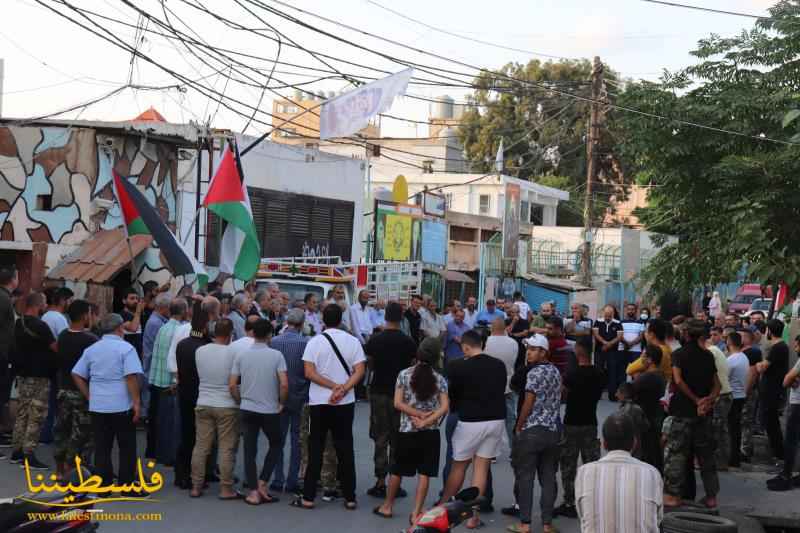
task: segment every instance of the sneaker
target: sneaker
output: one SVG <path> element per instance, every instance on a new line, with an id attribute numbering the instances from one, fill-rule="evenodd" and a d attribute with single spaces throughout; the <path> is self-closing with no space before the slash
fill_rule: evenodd
<path id="1" fill-rule="evenodd" d="M 387 489 L 385 485 L 381 484 L 377 484 L 366 491 L 367 495 L 378 498 L 382 499 L 386 497 Z"/>
<path id="2" fill-rule="evenodd" d="M 787 491 L 792 489 L 793 487 L 792 479 L 789 478 L 782 475 L 780 475 L 770 479 L 766 481 L 766 485 L 768 490 L 773 491 Z"/>
<path id="3" fill-rule="evenodd" d="M 24 458 L 23 452 L 20 450 L 14 450 L 11 455 L 9 461 L 12 464 L 21 464 Z"/>
<path id="4" fill-rule="evenodd" d="M 567 504 L 565 503 L 554 509 L 554 516 L 563 516 L 568 518 L 577 519 L 577 511 L 575 505 Z"/>
<path id="5" fill-rule="evenodd" d="M 502 514 L 507 516 L 518 517 L 520 513 L 519 507 L 516 503 L 514 505 L 500 509 Z"/>
<path id="6" fill-rule="evenodd" d="M 495 509 L 492 503 L 490 502 L 483 502 L 479 507 L 479 512 L 482 514 L 489 514 L 494 513 Z"/>
<path id="7" fill-rule="evenodd" d="M 342 497 L 341 493 L 337 490 L 327 490 L 323 492 L 322 500 L 326 502 L 332 502 Z"/>
<path id="8" fill-rule="evenodd" d="M 50 466 L 42 462 L 36 457 L 34 453 L 24 456 L 24 458 L 27 462 L 29 469 L 34 470 L 49 470 Z"/>

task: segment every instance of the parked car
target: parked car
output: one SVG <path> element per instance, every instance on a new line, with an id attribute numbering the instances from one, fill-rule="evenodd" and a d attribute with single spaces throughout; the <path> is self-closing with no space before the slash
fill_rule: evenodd
<path id="1" fill-rule="evenodd" d="M 735 297 L 728 306 L 727 312 L 738 315 L 742 315 L 749 311 L 751 305 L 756 299 L 760 299 L 764 297 L 771 298 L 771 290 L 767 288 L 767 294 L 765 295 L 760 284 L 744 284 L 737 289 Z"/>
<path id="2" fill-rule="evenodd" d="M 757 298 L 750 304 L 750 308 L 744 314 L 744 316 L 749 317 L 752 313 L 757 311 L 763 313 L 766 317 L 768 314 L 772 303 L 772 299 L 761 298 Z"/>

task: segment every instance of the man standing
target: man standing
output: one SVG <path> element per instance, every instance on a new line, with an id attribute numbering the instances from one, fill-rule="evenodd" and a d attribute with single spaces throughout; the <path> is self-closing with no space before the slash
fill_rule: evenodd
<path id="1" fill-rule="evenodd" d="M 311 330 L 308 335 L 312 337 L 322 332 L 323 326 L 319 309 L 319 298 L 313 293 L 308 292 L 304 297 L 305 309 L 305 322 L 310 326 Z"/>
<path id="2" fill-rule="evenodd" d="M 402 318 L 402 308 L 398 302 L 390 302 L 386 307 L 384 331 L 375 335 L 366 345 L 365 350 L 372 373 L 372 379 L 370 387 L 370 436 L 374 443 L 374 469 L 376 484 L 366 492 L 372 497 L 386 498 L 386 477 L 389 473 L 389 468 L 395 463 L 396 441 L 400 423 L 400 412 L 394 408 L 394 391 L 397 377 L 401 371 L 411 366 L 416 354 L 416 343 L 399 329 Z"/>
<path id="3" fill-rule="evenodd" d="M 144 307 L 144 305 L 135 289 L 130 286 L 123 294 L 123 307 L 120 314 L 124 321 L 124 340 L 131 344 L 135 349 L 141 362 L 142 359 L 142 323 L 141 319 Z"/>
<path id="4" fill-rule="evenodd" d="M 445 366 L 452 360 L 458 359 L 463 357 L 464 353 L 461 345 L 463 334 L 471 329 L 464 321 L 464 310 L 455 308 L 453 320 L 447 324 L 447 332 L 445 350 Z"/>
<path id="5" fill-rule="evenodd" d="M 769 347 L 765 360 L 756 364 L 756 371 L 760 374 L 759 391 L 761 419 L 767 433 L 771 451 L 774 458 L 778 461 L 784 460 L 783 437 L 781 429 L 779 411 L 782 406 L 784 398 L 784 390 L 783 381 L 788 371 L 789 349 L 786 343 L 782 339 L 784 323 L 777 319 L 770 319 L 767 324 L 767 339 Z"/>
<path id="6" fill-rule="evenodd" d="M 301 462 L 301 450 L 300 431 L 302 412 L 308 401 L 309 382 L 306 378 L 302 359 L 308 340 L 302 334 L 305 316 L 301 309 L 292 309 L 287 316 L 287 327 L 284 333 L 273 338 L 269 346 L 283 354 L 287 370 L 288 388 L 288 396 L 281 414 L 280 426 L 282 444 L 290 434 L 290 450 L 288 475 L 284 478 L 284 462 L 283 445 L 281 445 L 273 474 L 270 490 L 279 492 L 284 490 L 288 493 L 296 494 L 300 488 L 299 477 Z"/>
<path id="7" fill-rule="evenodd" d="M 540 305 L 540 314 L 533 316 L 530 320 L 530 334 L 539 333 L 537 334 L 546 335 L 546 325 L 549 318 L 553 316 L 553 305 L 547 302 L 545 302 Z M 523 315 L 522 310 L 517 303 L 519 310 L 519 316 L 527 322 L 529 319 L 527 314 Z M 529 306 L 525 303 L 525 307 L 529 310 Z"/>
<path id="8" fill-rule="evenodd" d="M 142 364 L 145 378 L 142 385 L 143 414 L 146 414 L 148 427 L 145 458 L 155 458 L 157 427 L 157 420 L 160 399 L 158 391 L 154 392 L 151 388 L 149 377 L 153 354 L 153 349 L 158 332 L 169 320 L 170 312 L 170 297 L 166 294 L 159 294 L 152 303 L 153 308 L 144 328 L 142 343 L 143 360 Z M 166 356 L 161 363 L 166 369 Z"/>
<path id="9" fill-rule="evenodd" d="M 563 320 L 557 316 L 551 316 L 548 320 L 546 326 L 546 334 L 549 344 L 549 360 L 558 369 L 561 376 L 564 377 L 568 370 L 574 370 L 577 366 L 574 350 L 574 343 L 568 342 L 564 335 L 564 331 Z"/>
<path id="10" fill-rule="evenodd" d="M 498 308 L 494 299 L 488 299 L 486 302 L 486 309 L 477 314 L 476 323 L 485 323 L 488 325 L 492 323 L 496 318 L 506 319 L 505 313 Z"/>
<path id="11" fill-rule="evenodd" d="M 664 411 L 661 401 L 666 389 L 666 382 L 661 371 L 661 363 L 663 355 L 662 349 L 654 343 L 649 343 L 642 355 L 643 361 L 643 371 L 636 376 L 634 383 L 634 393 L 637 403 L 644 413 L 648 423 L 646 431 L 642 434 L 640 447 L 643 460 L 656 468 L 659 472 L 663 472 L 663 453 L 661 440 Z"/>
<path id="12" fill-rule="evenodd" d="M 250 308 L 250 301 L 245 292 L 240 292 L 233 296 L 231 306 L 231 310 L 226 318 L 230 319 L 232 321 L 234 328 L 233 341 L 237 340 L 245 336 L 244 328 L 245 320 Z"/>
<path id="13" fill-rule="evenodd" d="M 630 533 L 658 533 L 663 516 L 662 485 L 661 476 L 655 468 L 632 457 L 631 453 L 637 444 L 635 436 L 636 432 L 633 421 L 620 411 L 607 416 L 602 428 L 603 445 L 608 452 L 602 459 L 584 465 L 578 469 L 575 483 L 577 510 L 580 521 L 580 531 L 587 533 L 607 532 Z"/>
<path id="14" fill-rule="evenodd" d="M 712 425 L 714 433 L 714 440 L 716 452 L 716 462 L 718 470 L 728 470 L 731 453 L 728 426 L 729 413 L 732 405 L 732 396 L 727 359 L 724 353 L 718 348 L 710 335 L 706 342 L 706 348 L 713 354 L 720 387 L 719 397 L 714 406 L 713 411 Z"/>
<path id="15" fill-rule="evenodd" d="M 16 318 L 16 314 L 12 300 L 12 294 L 18 286 L 18 275 L 16 269 L 7 266 L 0 268 L 0 423 L 6 419 L 6 409 L 10 396 L 12 385 L 10 366 L 10 360 L 14 342 L 14 329 Z M 0 453 L 0 459 L 5 458 L 4 454 Z"/>
<path id="16" fill-rule="evenodd" d="M 475 326 L 477 318 L 478 311 L 476 309 L 477 301 L 475 297 L 471 296 L 467 298 L 467 302 L 466 307 L 464 310 L 465 315 L 464 317 L 464 321 L 471 329 Z"/>
<path id="17" fill-rule="evenodd" d="M 566 339 L 575 341 L 582 337 L 587 337 L 592 341 L 592 329 L 593 325 L 592 320 L 586 317 L 586 311 L 585 304 L 575 302 L 571 306 L 571 317 L 565 320 Z"/>
<path id="18" fill-rule="evenodd" d="M 743 328 L 739 330 L 742 341 L 742 351 L 748 359 L 749 369 L 745 390 L 747 398 L 743 407 L 741 420 L 742 436 L 741 452 L 743 461 L 750 462 L 753 452 L 753 427 L 757 425 L 757 409 L 759 397 L 759 374 L 756 367 L 762 360 L 762 353 L 760 347 L 754 343 L 754 328 Z"/>
<path id="19" fill-rule="evenodd" d="M 648 345 L 656 345 L 661 351 L 661 359 L 660 368 L 665 381 L 669 383 L 672 378 L 672 363 L 671 358 L 672 350 L 670 346 L 667 342 L 667 329 L 672 325 L 660 319 L 654 317 L 647 325 L 647 329 L 645 334 L 645 338 Z M 635 378 L 647 369 L 644 353 L 639 358 L 630 363 L 625 371 L 630 377 Z"/>
<path id="20" fill-rule="evenodd" d="M 53 334 L 54 338 L 58 338 L 61 332 L 66 329 L 69 325 L 65 314 L 68 303 L 67 294 L 59 288 L 50 288 L 45 291 L 45 295 L 47 300 L 47 311 L 42 315 L 42 319 L 50 328 Z"/>
<path id="21" fill-rule="evenodd" d="M 708 508 L 716 508 L 719 485 L 714 452 L 712 418 L 713 406 L 719 394 L 720 387 L 713 355 L 706 348 L 706 325 L 695 319 L 690 319 L 686 333 L 687 344 L 672 354 L 673 364 L 673 382 L 677 390 L 670 403 L 670 414 L 672 421 L 665 454 L 664 506 L 678 506 L 682 504 L 681 497 L 686 479 L 685 471 L 693 456 L 697 457 L 706 494 L 701 502 Z"/>
<path id="22" fill-rule="evenodd" d="M 782 471 L 779 475 L 767 481 L 767 489 L 773 491 L 783 491 L 790 490 L 800 482 L 800 476 L 793 476 L 798 446 L 800 442 L 800 383 L 798 379 L 800 375 L 800 359 L 788 373 L 783 380 L 782 386 L 790 388 L 789 397 L 789 405 L 786 418 L 786 432 L 784 446 L 784 452 L 785 460 Z M 800 347 L 800 336 L 798 336 L 794 343 L 795 353 Z"/>
<path id="23" fill-rule="evenodd" d="M 67 309 L 71 325 L 58 336 L 58 412 L 54 429 L 54 458 L 56 462 L 57 475 L 63 479 L 76 457 L 80 457 L 84 465 L 92 465 L 94 460 L 90 417 L 86 398 L 81 394 L 72 377 L 72 369 L 80 359 L 85 349 L 99 340 L 94 335 L 88 332 L 91 311 L 89 303 L 83 300 L 74 300 Z"/>
<path id="24" fill-rule="evenodd" d="M 472 462 L 473 470 L 472 486 L 478 487 L 482 496 L 486 490 L 491 461 L 499 455 L 505 441 L 505 394 L 507 378 L 505 365 L 497 359 L 482 353 L 482 338 L 477 332 L 468 329 L 461 337 L 463 357 L 451 361 L 447 366 L 448 390 L 453 411 L 458 413 L 458 421 L 452 438 L 453 462 L 446 482 L 441 501 L 446 501 L 457 493 L 463 484 L 467 468 Z M 466 527 L 476 527 L 479 521 L 476 515 Z"/>
<path id="25" fill-rule="evenodd" d="M 520 312 L 520 316 L 525 319 L 530 321 L 532 317 L 530 316 L 532 315 L 530 307 L 525 301 L 520 291 L 515 291 L 513 297 L 513 303 L 519 307 Z M 544 318 L 546 319 L 553 314 L 551 309 L 550 315 Z"/>
<path id="26" fill-rule="evenodd" d="M 244 464 L 248 486 L 250 492 L 246 499 L 247 504 L 256 505 L 278 501 L 267 490 L 269 478 L 275 467 L 279 451 L 282 447 L 280 413 L 288 395 L 288 383 L 286 363 L 282 353 L 267 346 L 272 334 L 272 327 L 269 321 L 261 319 L 253 324 L 254 342 L 252 346 L 239 354 L 234 361 L 230 376 L 229 387 L 231 394 L 239 400 L 244 430 Z M 258 449 L 258 437 L 262 431 L 269 442 L 269 450 L 265 457 L 260 476 L 256 478 L 256 457 Z"/>
<path id="27" fill-rule="evenodd" d="M 727 338 L 727 348 L 728 355 L 727 360 L 729 384 L 731 388 L 732 402 L 728 418 L 728 431 L 730 438 L 730 453 L 729 466 L 738 468 L 741 464 L 742 411 L 747 398 L 747 385 L 750 368 L 748 358 L 742 351 L 742 338 L 738 332 L 730 332 Z"/>
<path id="28" fill-rule="evenodd" d="M 361 290 L 358 294 L 358 302 L 351 305 L 350 310 L 353 325 L 353 333 L 359 340 L 362 344 L 366 344 L 373 332 L 372 317 L 372 310 L 369 304 L 369 291 L 365 290 Z"/>
<path id="29" fill-rule="evenodd" d="M 450 312 L 445 315 L 444 318 L 445 322 L 448 324 L 454 320 L 458 310 L 459 311 L 462 310 L 462 303 L 458 300 L 454 299 L 450 308 Z"/>
<path id="30" fill-rule="evenodd" d="M 445 343 L 447 331 L 447 325 L 442 317 L 437 311 L 437 306 L 435 300 L 429 298 L 426 303 L 427 309 L 423 316 L 421 327 L 423 335 L 427 338 L 434 338 L 440 341 L 440 345 Z M 422 312 L 423 308 L 419 310 Z"/>
<path id="31" fill-rule="evenodd" d="M 643 340 L 646 326 L 639 318 L 638 313 L 638 309 L 635 303 L 628 303 L 625 307 L 625 316 L 621 322 L 623 330 L 623 338 L 619 344 L 619 350 L 621 362 L 616 369 L 619 383 L 625 382 L 625 372 L 629 364 L 637 359 L 641 356 Z"/>
<path id="32" fill-rule="evenodd" d="M 507 381 L 505 393 L 506 413 L 506 430 L 509 442 L 512 442 L 514 426 L 516 422 L 516 406 L 517 400 L 516 395 L 510 390 L 510 380 L 514 373 L 518 354 L 518 343 L 506 334 L 505 322 L 503 318 L 497 317 L 491 323 L 491 334 L 486 341 L 485 350 L 486 354 L 502 361 L 506 369 Z"/>
<path id="33" fill-rule="evenodd" d="M 56 340 L 50 327 L 38 317 L 46 307 L 45 297 L 40 293 L 31 293 L 25 299 L 25 310 L 23 316 L 16 323 L 14 335 L 16 349 L 12 363 L 14 372 L 17 376 L 18 406 L 12 439 L 11 463 L 21 463 L 24 459 L 32 469 L 45 470 L 50 467 L 39 460 L 34 453 L 39 441 L 40 433 L 48 411 L 48 402 L 51 380 L 55 375 L 58 364 Z"/>
<path id="34" fill-rule="evenodd" d="M 356 485 L 352 427 L 353 423 L 355 398 L 353 388 L 363 379 L 365 359 L 363 349 L 357 339 L 338 328 L 342 320 L 342 308 L 335 304 L 329 304 L 322 313 L 326 330 L 309 341 L 303 356 L 306 377 L 310 380 L 309 398 L 311 426 L 309 440 L 309 462 L 305 477 L 303 497 L 291 502 L 294 507 L 313 508 L 318 481 L 322 467 L 322 457 L 327 434 L 332 433 L 338 464 L 339 479 L 344 495 L 346 509 L 356 509 L 355 489 Z M 417 296 L 417 309 L 422 299 Z"/>
<path id="35" fill-rule="evenodd" d="M 177 445 L 172 437 L 174 433 L 174 422 L 177 418 L 175 411 L 176 380 L 168 367 L 168 351 L 177 329 L 185 323 L 188 309 L 186 299 L 177 298 L 169 302 L 167 311 L 170 318 L 156 333 L 151 351 L 148 378 L 150 393 L 147 446 L 144 457 L 156 459 L 163 464 L 174 464 Z M 169 298 L 165 293 L 158 297 L 156 310 L 151 317 L 148 326 L 155 321 L 160 323 L 164 297 Z"/>
<path id="36" fill-rule="evenodd" d="M 624 335 L 623 325 L 613 317 L 615 312 L 613 305 L 606 305 L 603 309 L 603 319 L 595 322 L 593 331 L 596 342 L 595 359 L 595 365 L 599 369 L 606 372 L 608 377 L 608 400 L 616 403 L 615 393 L 619 384 L 625 381 L 625 370 L 626 366 L 618 349 Z"/>
<path id="37" fill-rule="evenodd" d="M 422 317 L 419 311 L 423 301 L 421 296 L 414 294 L 411 298 L 410 307 L 405 311 L 404 316 L 408 322 L 410 334 L 411 338 L 419 345 L 421 338 L 421 323 Z"/>
<path id="38" fill-rule="evenodd" d="M 136 462 L 136 434 L 135 425 L 140 415 L 139 375 L 142 371 L 141 363 L 133 346 L 124 340 L 123 318 L 117 314 L 109 314 L 100 321 L 100 328 L 103 334 L 102 339 L 86 349 L 71 372 L 76 385 L 89 402 L 95 445 L 95 468 L 104 485 L 112 484 L 114 474 L 111 454 L 115 439 L 119 450 L 117 479 L 119 485 L 132 484 L 135 478 Z M 134 496 L 147 496 L 141 489 L 128 494 Z"/>
<path id="39" fill-rule="evenodd" d="M 564 422 L 564 442 L 560 459 L 561 476 L 564 492 L 562 505 L 555 509 L 555 514 L 571 518 L 577 518 L 577 511 L 575 505 L 575 490 L 574 485 L 578 464 L 579 454 L 583 465 L 600 459 L 600 444 L 597 437 L 597 422 L 596 409 L 606 382 L 605 375 L 591 364 L 591 340 L 587 337 L 583 337 L 576 343 L 575 350 L 578 367 L 566 373 L 563 383 L 567 394 Z"/>
<path id="40" fill-rule="evenodd" d="M 255 293 L 254 300 L 253 309 L 258 316 L 265 319 L 269 319 L 271 310 L 271 302 L 268 291 L 264 290 L 260 290 Z"/>

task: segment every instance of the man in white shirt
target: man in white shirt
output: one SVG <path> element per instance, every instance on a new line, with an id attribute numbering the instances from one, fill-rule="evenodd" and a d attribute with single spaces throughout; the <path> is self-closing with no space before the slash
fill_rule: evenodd
<path id="1" fill-rule="evenodd" d="M 176 350 L 179 342 L 189 337 L 191 332 L 191 323 L 185 323 L 176 328 L 171 341 L 167 357 L 167 363 L 169 371 L 174 375 L 177 375 L 177 365 Z M 207 296 L 202 300 L 201 309 L 209 314 L 209 330 L 211 330 L 212 323 L 218 319 L 221 305 L 219 300 L 212 296 Z"/>
<path id="2" fill-rule="evenodd" d="M 750 368 L 748 357 L 742 350 L 742 336 L 737 332 L 730 332 L 727 338 L 727 350 L 730 355 L 727 357 L 728 379 L 732 397 L 732 402 L 728 417 L 728 430 L 730 438 L 730 453 L 729 466 L 738 468 L 741 464 L 741 435 L 742 411 L 747 399 L 747 385 Z"/>
<path id="3" fill-rule="evenodd" d="M 365 369 L 365 355 L 361 344 L 355 337 L 340 329 L 343 310 L 338 304 L 329 304 L 323 311 L 324 332 L 308 341 L 303 357 L 306 378 L 310 380 L 309 395 L 310 417 L 309 452 L 309 462 L 306 470 L 303 496 L 291 503 L 294 507 L 313 508 L 316 491 L 322 467 L 322 458 L 327 434 L 331 432 L 335 445 L 338 465 L 339 479 L 347 509 L 355 509 L 355 466 L 352 429 L 355 404 L 354 387 L 362 380 Z"/>
<path id="4" fill-rule="evenodd" d="M 309 292 L 304 296 L 305 310 L 305 322 L 311 329 L 309 336 L 314 336 L 319 334 L 324 329 L 323 326 L 319 310 L 319 299 L 316 294 Z"/>
<path id="5" fill-rule="evenodd" d="M 47 299 L 48 310 L 43 314 L 41 319 L 49 326 L 56 340 L 61 332 L 69 327 L 65 313 L 70 299 L 67 294 L 66 290 L 71 294 L 71 290 L 63 288 L 52 288 L 45 291 L 45 295 Z"/>
<path id="6" fill-rule="evenodd" d="M 521 292 L 520 291 L 516 291 L 513 296 L 513 303 L 519 307 L 520 315 L 522 319 L 530 321 L 531 319 L 531 310 L 529 305 L 525 302 Z"/>
<path id="7" fill-rule="evenodd" d="M 354 304 L 350 307 L 353 334 L 358 338 L 362 345 L 366 343 L 373 332 L 372 315 L 372 309 L 369 305 L 369 292 L 366 290 L 361 290 L 358 295 L 358 302 Z"/>
<path id="8" fill-rule="evenodd" d="M 467 300 L 467 304 L 464 310 L 465 313 L 464 322 L 472 329 L 475 325 L 478 313 L 477 308 L 476 310 L 477 301 L 475 297 L 470 296 Z"/>
<path id="9" fill-rule="evenodd" d="M 599 460 L 585 464 L 578 469 L 575 484 L 576 505 L 581 529 L 582 533 L 658 533 L 663 515 L 663 481 L 658 471 L 652 466 L 632 457 L 631 452 L 637 444 L 634 424 L 630 417 L 619 411 L 608 416 L 602 427 L 603 445 L 609 452 Z"/>
<path id="10" fill-rule="evenodd" d="M 513 441 L 514 425 L 516 421 L 516 408 L 517 402 L 516 395 L 510 390 L 510 382 L 515 370 L 515 365 L 519 350 L 519 345 L 517 341 L 507 335 L 506 330 L 505 321 L 501 318 L 495 318 L 491 324 L 491 334 L 486 341 L 484 353 L 502 361 L 506 367 L 507 379 L 507 383 L 505 392 L 506 406 L 506 429 L 509 439 L 509 443 Z"/>

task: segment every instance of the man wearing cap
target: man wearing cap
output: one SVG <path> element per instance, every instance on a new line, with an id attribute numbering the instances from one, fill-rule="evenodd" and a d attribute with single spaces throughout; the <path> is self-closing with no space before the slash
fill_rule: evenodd
<path id="1" fill-rule="evenodd" d="M 104 485 L 110 484 L 114 478 L 111 454 L 116 439 L 119 450 L 118 471 L 117 479 L 119 485 L 130 484 L 134 481 L 137 455 L 135 426 L 140 416 L 139 376 L 143 371 L 138 355 L 133 345 L 124 340 L 123 318 L 118 314 L 109 314 L 100 321 L 100 329 L 103 336 L 99 341 L 87 348 L 72 370 L 73 380 L 80 391 L 89 401 L 89 410 L 92 421 L 95 446 L 95 462 L 96 472 L 102 479 Z M 129 496 L 146 496 L 148 493 L 134 491 Z"/>
<path id="2" fill-rule="evenodd" d="M 281 446 L 276 463 L 270 489 L 276 491 L 284 491 L 294 493 L 299 489 L 298 479 L 300 470 L 301 458 L 300 427 L 303 408 L 308 402 L 309 381 L 305 377 L 302 357 L 309 338 L 302 335 L 305 319 L 305 312 L 301 309 L 296 308 L 289 311 L 286 319 L 287 327 L 283 333 L 273 338 L 269 346 L 282 353 L 286 363 L 289 393 L 281 415 L 280 427 L 281 431 Z M 283 444 L 287 438 L 287 434 L 291 434 L 288 476 L 284 477 L 284 461 Z"/>
<path id="3" fill-rule="evenodd" d="M 486 301 L 486 309 L 479 312 L 476 318 L 476 323 L 484 322 L 488 325 L 492 323 L 494 319 L 499 318 L 506 319 L 505 313 L 501 310 L 497 308 L 496 303 L 494 299 L 490 299 Z"/>

